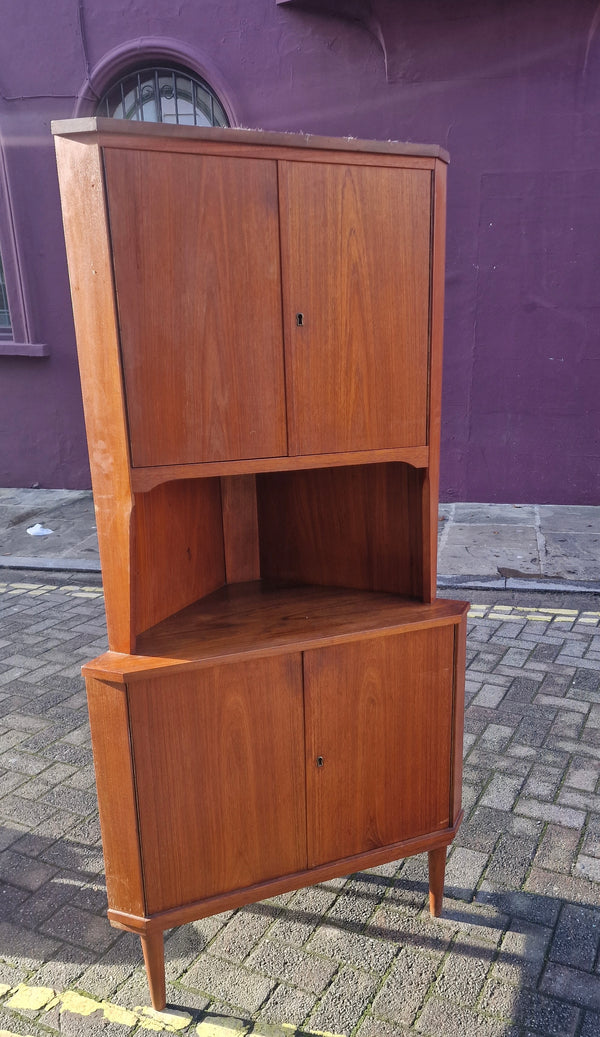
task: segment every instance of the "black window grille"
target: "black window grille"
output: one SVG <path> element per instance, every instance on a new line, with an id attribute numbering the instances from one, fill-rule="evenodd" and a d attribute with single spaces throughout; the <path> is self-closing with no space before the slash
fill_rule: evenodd
<path id="1" fill-rule="evenodd" d="M 12 340 L 13 334 L 8 303 L 8 299 L 1 255 L 0 257 L 0 341 Z"/>
<path id="2" fill-rule="evenodd" d="M 204 126 L 228 126 L 229 122 L 224 109 L 214 91 L 202 80 L 183 71 L 167 67 L 152 67 L 126 74 L 106 92 L 98 105 L 97 114 L 117 118 L 138 121 Z"/>

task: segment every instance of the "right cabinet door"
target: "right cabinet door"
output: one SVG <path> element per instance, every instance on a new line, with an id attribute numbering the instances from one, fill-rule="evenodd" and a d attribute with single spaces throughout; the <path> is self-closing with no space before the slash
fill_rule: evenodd
<path id="1" fill-rule="evenodd" d="M 308 651 L 304 655 L 307 764 L 307 822 L 309 867 L 447 828 L 449 824 L 454 672 L 454 625 L 448 625 Z"/>
<path id="2" fill-rule="evenodd" d="M 281 161 L 279 165 L 280 211 L 289 450 L 292 455 L 426 445 L 427 431 L 432 174 L 430 170 L 334 163 Z"/>

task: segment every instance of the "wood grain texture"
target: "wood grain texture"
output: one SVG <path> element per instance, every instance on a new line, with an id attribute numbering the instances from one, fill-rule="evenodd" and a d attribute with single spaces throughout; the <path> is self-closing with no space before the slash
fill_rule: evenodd
<path id="1" fill-rule="evenodd" d="M 211 139 L 202 141 L 199 148 L 197 139 L 179 139 L 173 148 L 173 142 L 159 135 L 154 139 L 149 138 L 144 144 L 144 150 L 160 153 L 196 154 L 200 151 L 206 156 L 281 161 L 293 161 L 308 165 L 325 161 L 331 165 L 376 166 L 380 168 L 405 168 L 431 171 L 437 159 L 433 156 L 409 155 L 400 157 L 392 153 L 351 151 L 346 152 L 335 148 L 318 151 L 283 144 L 267 145 L 258 142 L 246 144 L 240 136 L 239 141 L 223 142 Z M 114 135 L 101 133 L 97 135 L 98 144 L 105 150 L 117 147 L 121 150 L 139 151 L 141 142 L 134 136 L 124 136 L 117 139 Z M 73 135 L 70 139 L 85 141 L 86 135 Z"/>
<path id="2" fill-rule="evenodd" d="M 221 460 L 286 454 L 283 358 L 281 352 L 281 314 L 276 165 L 272 161 L 106 149 L 104 154 L 132 458 L 134 466 Z"/>
<path id="3" fill-rule="evenodd" d="M 263 578 L 389 592 L 421 598 L 423 593 L 423 548 L 420 519 L 423 473 L 407 465 L 388 463 L 257 475 L 261 570 Z"/>
<path id="4" fill-rule="evenodd" d="M 297 454 L 425 445 L 428 381 L 431 173 L 421 171 L 279 162 L 280 204 L 289 453 Z M 302 313 L 302 327 L 297 324 L 297 313 Z"/>
<path id="5" fill-rule="evenodd" d="M 100 152 L 97 146 L 58 138 L 55 143 L 83 399 L 105 600 L 109 645 L 112 650 L 128 652 L 135 648 L 134 584 L 131 535 L 132 493 L 129 474 L 129 446 L 121 374 L 118 334 Z"/>
<path id="6" fill-rule="evenodd" d="M 157 1011 L 162 1011 L 166 1004 L 166 991 L 164 963 L 164 942 L 162 932 L 154 932 L 140 935 L 152 1006 Z"/>
<path id="7" fill-rule="evenodd" d="M 300 872 L 278 877 L 272 880 L 196 902 L 150 916 L 138 916 L 110 909 L 108 913 L 110 923 L 117 928 L 137 933 L 159 931 L 220 912 L 230 910 L 293 890 L 357 872 L 442 846 L 446 847 L 455 836 L 462 818 L 462 814 L 456 826 L 424 836 L 368 851 Z"/>
<path id="8" fill-rule="evenodd" d="M 416 468 L 427 468 L 429 456 L 429 447 L 398 448 L 373 451 L 353 451 L 331 454 L 318 454 L 289 457 L 263 458 L 247 460 L 178 465 L 159 466 L 133 469 L 131 473 L 132 488 L 137 492 L 144 492 L 164 482 L 189 478 L 203 478 L 213 476 L 225 476 L 252 474 L 259 472 L 299 470 L 309 468 L 320 468 L 389 462 L 400 462 L 409 464 Z"/>
<path id="9" fill-rule="evenodd" d="M 259 541 L 255 475 L 246 475 L 221 478 L 221 489 L 226 578 L 228 583 L 235 583 L 260 579 Z"/>
<path id="10" fill-rule="evenodd" d="M 444 881 L 446 861 L 446 847 L 444 846 L 429 851 L 428 856 L 429 880 L 429 901 L 430 913 L 432 917 L 438 917 L 442 914 Z"/>
<path id="11" fill-rule="evenodd" d="M 301 656 L 297 654 L 272 659 L 218 667 L 181 675 L 139 682 L 128 689 L 138 801 L 140 832 L 148 913 L 158 912 L 196 900 L 246 886 L 306 867 L 302 684 Z"/>
<path id="12" fill-rule="evenodd" d="M 308 858 L 310 866 L 449 827 L 449 803 L 454 641 L 452 629 L 442 627 L 306 652 L 304 659 L 307 772 Z"/>
<path id="13" fill-rule="evenodd" d="M 144 915 L 146 910 L 140 852 L 135 787 L 129 740 L 129 719 L 125 686 L 112 682 L 103 682 L 86 676 L 87 694 L 106 878 L 109 908 Z"/>
<path id="14" fill-rule="evenodd" d="M 258 582 L 226 586 L 139 636 L 138 655 L 132 656 L 109 652 L 86 664 L 82 669 L 86 676 L 96 676 L 110 680 L 125 679 L 129 682 L 159 673 L 180 672 L 242 656 L 251 659 L 351 641 L 368 635 L 385 637 L 404 630 L 415 630 L 456 623 L 469 607 L 464 603 L 441 599 L 430 605 L 392 595 L 332 588 L 306 587 L 284 587 Z"/>
<path id="15" fill-rule="evenodd" d="M 225 580 L 220 484 L 217 478 L 172 482 L 157 487 L 149 493 L 136 495 L 134 514 L 134 535 L 136 570 L 136 633 L 140 633 L 224 584 Z"/>

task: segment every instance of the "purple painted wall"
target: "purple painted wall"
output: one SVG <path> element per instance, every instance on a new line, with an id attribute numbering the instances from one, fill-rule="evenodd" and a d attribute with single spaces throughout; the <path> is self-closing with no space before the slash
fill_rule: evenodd
<path id="1" fill-rule="evenodd" d="M 176 57 L 208 80 L 229 109 L 233 125 L 440 143 L 450 150 L 444 404 L 441 499 L 599 504 L 600 295 L 597 285 L 600 262 L 600 14 L 595 0 L 402 0 L 331 0 L 317 3 L 267 0 L 183 0 L 175 6 L 170 0 L 83 0 L 79 8 L 70 0 L 40 6 L 35 0 L 14 0 L 0 40 L 0 139 L 4 153 L 4 173 L 0 165 L 0 237 L 17 338 L 48 347 L 49 357 L 0 356 L 0 485 L 88 486 L 89 479 L 49 120 L 93 113 L 95 96 L 116 76 L 143 58 Z M 17 298 L 17 267 L 23 283 L 23 300 Z"/>

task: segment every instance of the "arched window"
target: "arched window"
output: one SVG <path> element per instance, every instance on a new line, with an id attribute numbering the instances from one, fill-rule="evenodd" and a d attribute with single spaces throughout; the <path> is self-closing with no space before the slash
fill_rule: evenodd
<path id="1" fill-rule="evenodd" d="M 229 122 L 224 109 L 217 96 L 207 83 L 186 71 L 174 67 L 152 66 L 128 73 L 109 88 L 100 101 L 97 110 L 97 115 L 138 121 L 205 126 L 228 126 Z"/>

